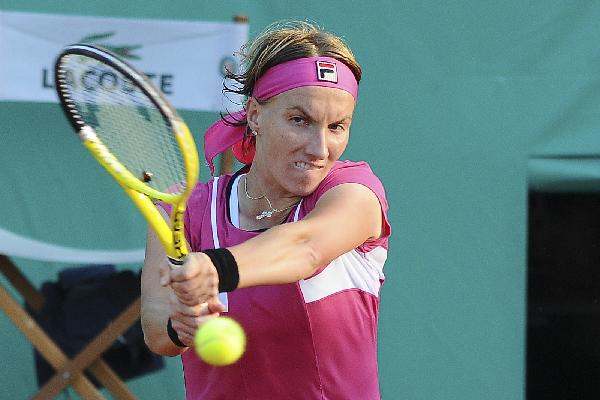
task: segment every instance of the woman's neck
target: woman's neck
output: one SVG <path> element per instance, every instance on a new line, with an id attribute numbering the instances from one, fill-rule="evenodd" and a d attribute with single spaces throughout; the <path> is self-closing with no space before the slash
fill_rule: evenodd
<path id="1" fill-rule="evenodd" d="M 266 185 L 265 179 L 261 180 L 258 174 L 251 169 L 248 173 L 240 177 L 238 184 L 238 204 L 240 216 L 240 226 L 244 229 L 265 229 L 283 223 L 287 218 L 289 214 L 299 202 L 301 197 L 278 194 L 273 185 Z"/>

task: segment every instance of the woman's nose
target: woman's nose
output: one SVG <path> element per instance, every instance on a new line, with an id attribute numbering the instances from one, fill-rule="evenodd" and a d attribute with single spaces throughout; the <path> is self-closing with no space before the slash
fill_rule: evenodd
<path id="1" fill-rule="evenodd" d="M 327 140 L 328 128 L 316 128 L 314 134 L 310 136 L 309 142 L 306 147 L 306 152 L 312 157 L 316 159 L 326 159 L 328 156 L 328 144 Z"/>

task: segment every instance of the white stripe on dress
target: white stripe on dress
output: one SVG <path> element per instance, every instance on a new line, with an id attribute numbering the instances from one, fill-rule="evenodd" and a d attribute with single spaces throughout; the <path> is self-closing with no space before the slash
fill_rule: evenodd
<path id="1" fill-rule="evenodd" d="M 218 181 L 219 177 L 214 177 L 212 190 L 211 197 L 211 218 L 212 232 L 214 248 L 216 249 L 220 248 L 220 245 L 218 237 L 217 220 L 217 208 L 216 210 L 217 201 Z"/>
<path id="2" fill-rule="evenodd" d="M 234 181 L 232 185 L 229 200 L 229 209 L 230 221 L 232 225 L 239 229 L 240 229 L 239 214 L 238 185 L 239 181 L 243 175 L 239 175 Z"/>
<path id="3" fill-rule="evenodd" d="M 367 253 L 362 253 L 355 249 L 348 252 L 338 257 L 329 264 L 324 270 L 314 277 L 300 281 L 300 287 L 306 303 L 313 302 L 342 291 L 352 289 L 357 289 L 371 294 L 378 297 L 381 285 L 381 281 L 384 279 L 383 266 L 387 257 L 387 250 L 382 247 L 378 247 Z"/>
<path id="4" fill-rule="evenodd" d="M 379 296 L 379 290 L 381 286 L 381 282 L 384 278 L 383 271 L 383 266 L 387 257 L 387 250 L 381 247 L 377 247 L 372 251 L 368 253 L 361 253 L 355 249 L 338 257 L 334 260 L 319 274 L 311 278 L 303 280 L 299 282 L 304 299 L 306 303 L 316 301 L 338 292 L 349 289 L 358 289 L 369 293 L 375 296 Z M 299 221 L 300 203 L 297 207 L 294 216 L 294 222 Z"/>
<path id="5" fill-rule="evenodd" d="M 211 223 L 212 229 L 213 243 L 214 249 L 220 248 L 220 243 L 218 237 L 217 211 L 217 204 L 218 182 L 219 177 L 215 177 L 213 181 L 213 185 L 211 193 Z M 219 293 L 219 298 L 225 307 L 225 312 L 229 311 L 228 310 L 228 298 L 227 293 Z"/>
<path id="6" fill-rule="evenodd" d="M 294 215 L 294 217 L 293 221 L 296 222 L 298 221 L 300 211 L 301 207 L 301 205 L 303 200 L 302 198 L 296 207 Z"/>

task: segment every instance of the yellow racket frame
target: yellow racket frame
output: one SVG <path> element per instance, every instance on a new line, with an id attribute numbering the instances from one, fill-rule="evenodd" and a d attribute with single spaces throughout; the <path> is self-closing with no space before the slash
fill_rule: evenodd
<path id="1" fill-rule="evenodd" d="M 199 178 L 199 163 L 198 154 L 193 136 L 187 126 L 182 120 L 171 120 L 176 141 L 181 151 L 185 173 L 185 192 L 174 194 L 161 192 L 147 185 L 129 171 L 110 151 L 101 141 L 91 127 L 85 126 L 78 131 L 83 144 L 100 164 L 105 168 L 122 187 L 140 211 L 156 234 L 164 248 L 166 253 L 169 258 L 180 261 L 188 254 L 184 229 L 184 216 L 187 200 Z M 151 199 L 162 201 L 172 205 L 170 216 L 170 226 Z"/>

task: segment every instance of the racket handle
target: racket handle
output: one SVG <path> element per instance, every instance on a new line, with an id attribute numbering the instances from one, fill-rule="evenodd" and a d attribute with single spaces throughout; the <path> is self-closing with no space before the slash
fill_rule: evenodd
<path id="1" fill-rule="evenodd" d="M 183 259 L 178 259 L 171 257 L 167 257 L 171 269 L 175 269 L 180 267 L 183 265 L 184 261 Z"/>

